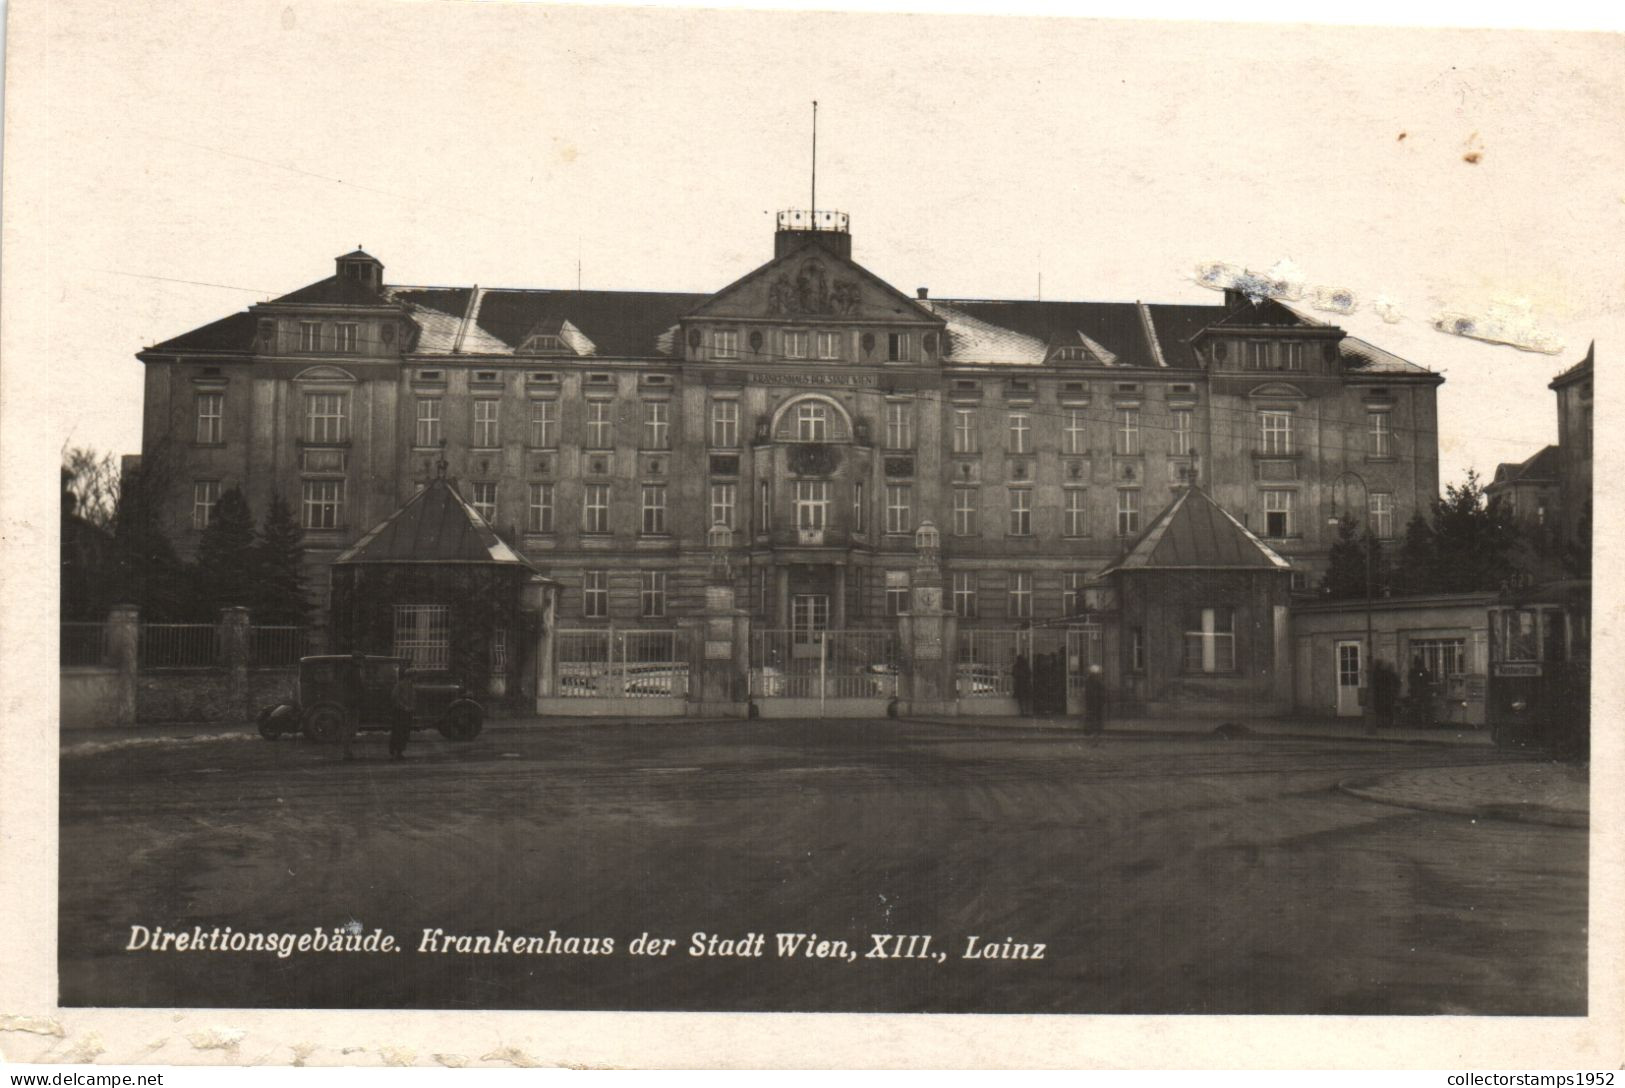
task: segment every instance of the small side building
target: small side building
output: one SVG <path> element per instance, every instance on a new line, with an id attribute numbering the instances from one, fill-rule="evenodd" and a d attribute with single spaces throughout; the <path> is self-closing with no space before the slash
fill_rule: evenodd
<path id="1" fill-rule="evenodd" d="M 494 701 L 520 703 L 527 694 L 534 698 L 538 660 L 557 583 L 540 575 L 531 563 L 507 544 L 444 477 L 434 479 L 337 557 L 332 567 L 331 624 L 333 651 L 389 654 L 410 659 L 416 668 L 448 670 Z"/>
<path id="2" fill-rule="evenodd" d="M 1118 713 L 1151 716 L 1268 716 L 1286 713 L 1292 700 L 1287 652 L 1291 565 L 1198 487 L 1182 489 L 1117 563 L 1104 573 L 1116 602 L 1119 654 Z"/>

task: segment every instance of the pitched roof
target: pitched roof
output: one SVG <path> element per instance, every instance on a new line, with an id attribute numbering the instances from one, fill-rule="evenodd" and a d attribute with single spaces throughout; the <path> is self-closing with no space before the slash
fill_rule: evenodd
<path id="1" fill-rule="evenodd" d="M 1199 488 L 1191 487 L 1182 490 L 1130 547 L 1125 557 L 1104 573 L 1127 570 L 1172 569 L 1263 569 L 1290 570 L 1290 563 L 1263 542 Z"/>
<path id="2" fill-rule="evenodd" d="M 334 275 L 271 300 L 270 305 L 289 304 L 303 304 L 384 305 L 389 301 L 384 290 L 351 278 Z"/>
<path id="3" fill-rule="evenodd" d="M 370 563 L 487 563 L 535 568 L 519 553 L 507 545 L 445 478 L 434 479 L 337 557 L 335 564 Z"/>
<path id="4" fill-rule="evenodd" d="M 1555 445 L 1549 445 L 1521 463 L 1503 463 L 1497 466 L 1493 481 L 1486 489 L 1504 487 L 1514 483 L 1556 482 L 1559 476 L 1559 448 Z"/>
<path id="5" fill-rule="evenodd" d="M 159 343 L 146 350 L 165 351 L 251 352 L 254 348 L 255 319 L 251 313 L 243 311 L 228 316 Z"/>
<path id="6" fill-rule="evenodd" d="M 1104 348 L 1120 366 L 1154 367 L 1158 366 L 1136 302 L 1069 302 L 1063 301 L 944 299 L 925 303 L 948 320 L 953 362 L 1018 362 L 1033 365 L 1045 363 L 1050 346 L 1094 344 Z M 1170 366 L 1180 365 L 1195 368 L 1195 356 L 1188 356 L 1177 364 L 1170 358 Z M 1223 312 L 1219 307 L 1208 307 L 1214 319 Z"/>

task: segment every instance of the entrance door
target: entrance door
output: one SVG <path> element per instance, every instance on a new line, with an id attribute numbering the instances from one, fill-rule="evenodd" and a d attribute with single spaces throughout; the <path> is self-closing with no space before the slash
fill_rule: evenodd
<path id="1" fill-rule="evenodd" d="M 1358 641 L 1340 641 L 1335 644 L 1337 682 L 1336 711 L 1337 717 L 1358 717 L 1362 713 L 1359 699 L 1363 676 L 1363 664 L 1362 643 Z"/>
<path id="2" fill-rule="evenodd" d="M 791 621 L 793 635 L 792 652 L 795 657 L 819 657 L 822 635 L 828 630 L 830 617 L 830 597 L 825 594 L 797 594 L 792 598 Z"/>

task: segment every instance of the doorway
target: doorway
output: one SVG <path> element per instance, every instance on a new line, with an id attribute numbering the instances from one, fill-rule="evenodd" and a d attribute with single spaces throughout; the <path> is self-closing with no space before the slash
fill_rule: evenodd
<path id="1" fill-rule="evenodd" d="M 1335 648 L 1336 676 L 1336 713 L 1338 717 L 1359 717 L 1362 712 L 1360 696 L 1363 685 L 1363 643 L 1357 640 L 1338 641 Z"/>

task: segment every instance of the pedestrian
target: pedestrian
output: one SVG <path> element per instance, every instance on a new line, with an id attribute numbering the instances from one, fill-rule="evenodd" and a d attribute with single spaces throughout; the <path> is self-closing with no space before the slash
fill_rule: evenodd
<path id="1" fill-rule="evenodd" d="M 389 751 L 392 758 L 399 759 L 403 757 L 411 736 L 415 710 L 415 679 L 414 670 L 407 666 L 393 688 L 391 697 L 392 711 Z"/>
<path id="2" fill-rule="evenodd" d="M 359 729 L 365 688 L 365 657 L 360 651 L 352 653 L 343 673 L 342 687 L 346 714 L 340 736 L 342 759 L 354 760 L 353 743 Z"/>
<path id="3" fill-rule="evenodd" d="M 1085 734 L 1098 735 L 1104 731 L 1106 719 L 1106 693 L 1101 665 L 1091 664 L 1085 677 L 1083 687 L 1085 719 Z"/>
<path id="4" fill-rule="evenodd" d="M 1022 716 L 1030 716 L 1032 712 L 1032 671 L 1026 656 L 1018 652 L 1011 668 L 1013 694 L 1018 704 L 1018 713 Z"/>

